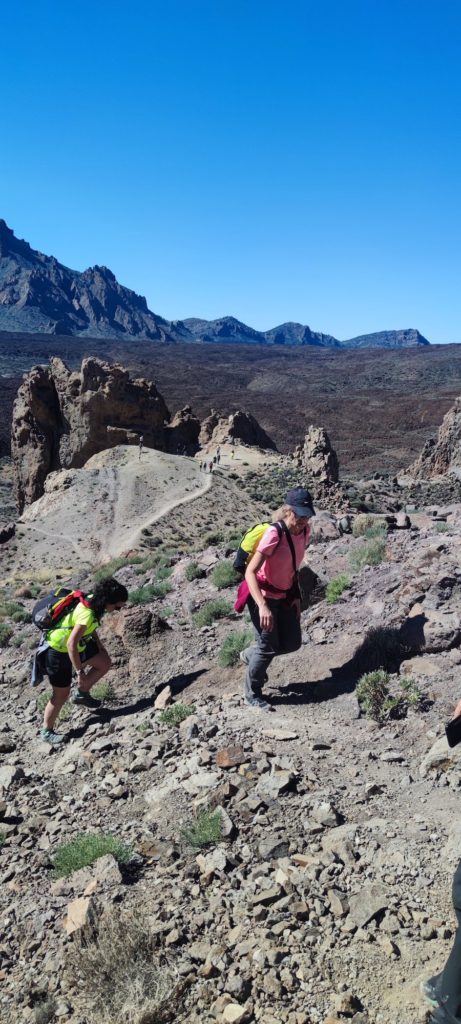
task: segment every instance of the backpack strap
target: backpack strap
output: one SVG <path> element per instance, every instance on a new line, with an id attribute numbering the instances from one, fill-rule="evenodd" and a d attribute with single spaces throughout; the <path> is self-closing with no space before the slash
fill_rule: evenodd
<path id="1" fill-rule="evenodd" d="M 280 525 L 281 525 L 281 529 L 285 535 L 289 546 L 292 559 L 293 566 L 293 570 L 294 578 L 297 579 L 298 571 L 297 573 L 296 558 L 295 551 L 291 535 L 284 521 L 282 521 Z"/>

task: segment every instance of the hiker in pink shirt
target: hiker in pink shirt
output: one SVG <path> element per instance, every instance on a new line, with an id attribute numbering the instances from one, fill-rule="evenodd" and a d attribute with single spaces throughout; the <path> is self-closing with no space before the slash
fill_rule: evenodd
<path id="1" fill-rule="evenodd" d="M 244 695 L 246 703 L 261 710 L 270 711 L 274 707 L 262 697 L 262 688 L 267 679 L 267 669 L 275 655 L 291 653 L 301 646 L 300 603 L 297 573 L 310 537 L 309 519 L 315 514 L 310 493 L 304 488 L 298 487 L 289 491 L 281 511 L 280 528 L 272 526 L 267 529 L 260 541 L 246 569 L 245 577 L 250 593 L 248 607 L 256 635 L 256 643 L 242 651 L 240 658 L 247 666 L 244 685 Z"/>

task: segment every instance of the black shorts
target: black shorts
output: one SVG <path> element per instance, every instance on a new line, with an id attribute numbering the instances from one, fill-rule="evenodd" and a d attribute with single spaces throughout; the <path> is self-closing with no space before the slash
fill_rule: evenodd
<path id="1" fill-rule="evenodd" d="M 44 672 L 47 675 L 52 686 L 66 688 L 71 686 L 73 666 L 70 658 L 67 653 L 55 651 L 52 647 L 48 647 L 45 653 L 44 666 Z M 96 655 L 99 649 L 95 639 L 90 639 L 81 653 L 80 651 L 80 659 L 83 664 Z"/>

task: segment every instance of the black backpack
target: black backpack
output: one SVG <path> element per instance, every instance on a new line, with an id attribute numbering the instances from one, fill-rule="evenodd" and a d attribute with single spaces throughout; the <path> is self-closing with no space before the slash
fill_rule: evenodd
<path id="1" fill-rule="evenodd" d="M 56 626 L 62 618 L 80 602 L 86 607 L 91 607 L 81 590 L 70 590 L 66 588 L 59 587 L 38 600 L 33 609 L 31 616 L 33 624 L 42 631 L 50 630 Z"/>

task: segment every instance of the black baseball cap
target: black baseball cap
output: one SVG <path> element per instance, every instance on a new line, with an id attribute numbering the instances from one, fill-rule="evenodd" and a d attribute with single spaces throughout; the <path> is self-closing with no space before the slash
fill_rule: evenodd
<path id="1" fill-rule="evenodd" d="M 291 507 L 297 516 L 302 517 L 311 517 L 315 515 L 315 512 L 311 496 L 308 490 L 302 487 L 297 487 L 288 491 L 284 502 Z"/>

